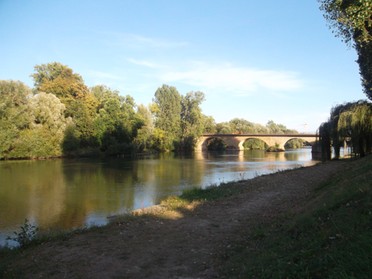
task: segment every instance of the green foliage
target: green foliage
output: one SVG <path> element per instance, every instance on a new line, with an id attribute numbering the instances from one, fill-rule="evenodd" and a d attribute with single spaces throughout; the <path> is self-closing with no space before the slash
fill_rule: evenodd
<path id="1" fill-rule="evenodd" d="M 279 148 L 279 144 L 276 143 L 274 146 L 270 146 L 265 150 L 268 152 L 280 152 L 284 151 L 283 149 Z"/>
<path id="2" fill-rule="evenodd" d="M 301 139 L 294 138 L 294 139 L 289 140 L 285 145 L 285 149 L 296 149 L 301 148 L 305 145 L 305 141 Z"/>
<path id="3" fill-rule="evenodd" d="M 192 188 L 194 189 L 186 190 L 181 194 L 180 199 L 186 200 L 190 202 L 195 201 L 211 201 L 226 198 L 236 194 L 239 193 L 239 190 L 231 185 L 222 185 L 218 186 L 211 186 L 204 189 Z"/>
<path id="4" fill-rule="evenodd" d="M 299 133 L 297 131 L 288 129 L 287 127 L 281 124 L 277 124 L 271 120 L 264 126 L 260 124 L 253 123 L 244 119 L 235 118 L 228 122 L 219 123 L 216 125 L 217 133 L 222 134 L 284 134 L 286 133 L 295 134 Z"/>
<path id="5" fill-rule="evenodd" d="M 371 27 L 372 29 L 372 4 L 370 0 L 317 0 L 321 3 L 321 8 L 324 12 L 324 16 L 337 36 L 342 37 L 347 42 L 354 40 L 357 42 L 370 42 L 372 39 Z"/>
<path id="6" fill-rule="evenodd" d="M 371 101 L 372 99 L 372 41 L 367 42 L 369 43 L 363 43 L 357 44 L 356 48 L 358 55 L 357 63 L 359 64 L 359 68 L 364 92 Z"/>
<path id="7" fill-rule="evenodd" d="M 281 124 L 276 124 L 274 121 L 270 120 L 267 124 L 266 126 L 269 131 L 269 134 L 295 134 L 299 133 L 297 131 L 288 129 L 287 127 Z"/>
<path id="8" fill-rule="evenodd" d="M 200 106 L 204 99 L 204 94 L 201 92 L 190 92 L 183 96 L 178 92 L 176 88 L 166 85 L 164 85 L 156 90 L 152 105 L 150 109 L 154 116 L 154 127 L 157 129 L 154 134 L 154 142 L 158 150 L 165 151 L 176 150 L 193 151 L 196 140 L 205 130 L 207 124 L 209 130 L 213 130 L 213 120 L 203 115 Z M 163 138 L 161 131 L 162 131 L 168 135 Z"/>
<path id="9" fill-rule="evenodd" d="M 143 151 L 155 150 L 156 148 L 154 145 L 154 140 L 153 136 L 154 128 L 151 112 L 147 107 L 143 105 L 139 105 L 137 108 L 137 112 L 136 116 L 137 122 L 137 126 L 138 128 L 136 137 L 134 139 L 134 143 L 138 151 L 142 152 Z"/>
<path id="10" fill-rule="evenodd" d="M 73 70 L 67 66 L 57 62 L 52 62 L 52 63 L 37 65 L 34 67 L 35 73 L 31 75 L 34 80 L 34 84 L 37 91 L 42 92 L 51 93 L 55 95 L 65 104 L 69 114 L 70 112 L 72 115 L 74 111 L 69 109 L 70 105 L 74 100 L 82 98 L 88 93 L 88 88 L 86 87 L 82 78 L 79 74 L 73 73 Z"/>
<path id="11" fill-rule="evenodd" d="M 163 145 L 160 147 L 165 151 L 169 151 L 174 149 L 174 143 L 180 140 L 181 134 L 181 109 L 182 111 L 181 103 L 182 97 L 175 87 L 164 85 L 162 87 L 158 88 L 156 92 L 153 100 L 154 104 L 153 107 L 153 111 L 155 118 L 155 127 L 167 133 L 167 137 L 163 139 Z"/>
<path id="12" fill-rule="evenodd" d="M 339 105 L 332 109 L 329 121 L 322 124 L 319 129 L 319 138 L 322 148 L 323 159 L 331 159 L 331 146 L 333 146 L 335 151 L 335 157 L 338 158 L 340 153 L 340 148 L 344 142 L 349 142 L 351 145 L 355 154 L 358 154 L 362 157 L 372 152 L 372 104 L 366 101 L 358 101 L 360 102 L 348 103 Z"/>
<path id="13" fill-rule="evenodd" d="M 362 79 L 362 83 L 364 91 L 368 98 L 372 100 L 372 20 L 372 4 L 371 0 L 318 0 L 321 5 L 320 9 L 324 11 L 324 16 L 337 36 L 342 37 L 345 42 L 349 44 L 353 41 L 358 54 L 358 62 Z"/>
<path id="14" fill-rule="evenodd" d="M 372 150 L 372 104 L 365 102 L 359 102 L 350 105 L 347 109 L 340 112 L 337 128 L 337 131 L 340 137 L 345 139 L 349 137 L 351 138 L 351 142 L 355 152 L 360 154 L 361 157 L 365 156 L 366 153 L 370 153 Z"/>
<path id="15" fill-rule="evenodd" d="M 14 144 L 19 138 L 21 130 L 28 128 L 32 121 L 32 117 L 30 113 L 29 98 L 31 94 L 31 89 L 29 88 L 21 82 L 17 81 L 6 81 L 0 80 L 0 159 L 12 158 L 11 154 L 15 147 Z"/>
<path id="16" fill-rule="evenodd" d="M 162 201 L 161 205 L 166 207 L 168 209 L 174 210 L 185 207 L 191 203 L 197 201 L 195 202 L 200 202 L 211 201 L 226 198 L 238 194 L 240 190 L 236 187 L 230 184 L 226 185 L 222 184 L 223 185 L 217 186 L 213 185 L 206 188 L 205 189 L 195 188 L 184 190 L 180 196 L 171 196 Z"/>
<path id="17" fill-rule="evenodd" d="M 195 142 L 198 137 L 202 134 L 204 130 L 203 115 L 200 106 L 205 99 L 203 92 L 190 92 L 185 95 L 187 96 L 182 96 L 181 103 L 181 136 L 180 145 L 179 149 L 190 151 L 194 149 Z"/>
<path id="18" fill-rule="evenodd" d="M 209 116 L 203 115 L 203 121 L 202 121 L 204 125 L 204 133 L 208 133 L 212 134 L 217 133 L 216 123 L 213 117 L 211 116 Z"/>
<path id="19" fill-rule="evenodd" d="M 24 247 L 30 244 L 32 240 L 36 237 L 38 230 L 38 229 L 35 225 L 31 224 L 27 218 L 26 218 L 23 225 L 21 226 L 19 231 L 15 231 L 13 237 L 8 237 L 7 240 L 18 242 L 18 243 L 20 247 Z"/>
<path id="20" fill-rule="evenodd" d="M 269 146 L 263 141 L 259 139 L 249 139 L 245 141 L 243 145 L 244 149 L 251 150 L 267 150 Z"/>
<path id="21" fill-rule="evenodd" d="M 227 146 L 223 140 L 219 138 L 213 138 L 209 140 L 208 139 L 207 146 L 207 150 L 212 151 L 221 151 L 226 150 Z"/>

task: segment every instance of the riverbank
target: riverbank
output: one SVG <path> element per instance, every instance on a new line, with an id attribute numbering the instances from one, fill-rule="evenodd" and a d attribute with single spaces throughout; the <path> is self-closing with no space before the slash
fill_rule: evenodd
<path id="1" fill-rule="evenodd" d="M 330 277 L 330 273 L 359 278 L 370 273 L 371 248 L 370 243 L 371 206 L 372 156 L 353 161 L 336 161 L 259 177 L 249 180 L 225 184 L 218 188 L 204 191 L 190 191 L 178 198 L 169 198 L 160 205 L 146 209 L 134 211 L 132 216 L 114 218 L 109 226 L 69 234 L 40 242 L 21 250 L 0 254 L 0 274 L 5 278 L 275 278 Z M 354 255 L 349 255 L 341 249 L 348 243 L 356 243 L 353 251 Z M 361 263 L 345 266 L 344 261 L 354 262 L 359 257 Z M 338 257 L 330 253 L 328 258 L 323 258 L 336 247 Z M 354 222 L 351 226 L 353 231 L 346 232 L 349 222 Z M 283 243 L 283 247 L 275 244 Z"/>

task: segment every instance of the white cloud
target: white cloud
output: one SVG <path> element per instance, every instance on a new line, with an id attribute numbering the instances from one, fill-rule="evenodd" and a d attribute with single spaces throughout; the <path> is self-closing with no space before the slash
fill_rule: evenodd
<path id="1" fill-rule="evenodd" d="M 161 48 L 168 48 L 183 47 L 188 45 L 188 43 L 187 42 L 166 40 L 166 39 L 148 37 L 139 35 L 131 34 L 127 34 L 124 38 L 124 40 L 126 40 L 134 44 L 139 45 L 143 45 L 148 47 Z"/>
<path id="2" fill-rule="evenodd" d="M 144 60 L 140 60 L 132 58 L 127 58 L 127 61 L 135 65 L 142 66 L 146 66 L 144 67 L 155 69 L 164 67 L 163 66 L 163 65 L 151 62 L 151 61 Z"/>
<path id="3" fill-rule="evenodd" d="M 125 77 L 117 75 L 112 73 L 99 71 L 89 70 L 86 75 L 87 78 L 86 81 L 90 86 L 99 85 L 104 85 L 114 88 L 112 89 L 117 89 L 117 86 L 125 81 Z"/>
<path id="4" fill-rule="evenodd" d="M 191 69 L 170 71 L 163 73 L 162 78 L 165 82 L 170 83 L 178 82 L 197 87 L 202 90 L 205 89 L 221 91 L 234 93 L 234 95 L 252 95 L 262 90 L 267 90 L 275 92 L 284 92 L 297 90 L 303 87 L 303 81 L 299 78 L 297 73 L 288 71 L 262 70 L 244 67 L 237 67 L 230 64 L 210 65 L 203 63 L 196 63 Z"/>
<path id="5" fill-rule="evenodd" d="M 118 45 L 126 47 L 130 47 L 138 49 L 143 48 L 157 48 L 166 49 L 184 47 L 189 45 L 189 43 L 185 41 L 178 41 L 152 37 L 147 37 L 142 35 L 136 34 L 126 33 L 110 32 L 105 33 L 108 37 L 106 43 L 110 45 Z"/>
<path id="6" fill-rule="evenodd" d="M 88 75 L 93 78 L 100 79 L 101 79 L 108 80 L 106 79 L 113 80 L 120 80 L 123 78 L 119 76 L 111 73 L 99 71 L 94 71 L 92 70 L 88 72 Z"/>

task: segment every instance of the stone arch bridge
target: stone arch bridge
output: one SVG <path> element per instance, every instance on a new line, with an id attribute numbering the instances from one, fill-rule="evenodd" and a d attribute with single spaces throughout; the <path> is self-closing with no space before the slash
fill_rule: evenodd
<path id="1" fill-rule="evenodd" d="M 276 146 L 280 149 L 284 149 L 285 144 L 292 139 L 301 139 L 307 142 L 313 146 L 317 140 L 317 134 L 205 134 L 198 138 L 195 148 L 196 151 L 202 151 L 207 150 L 207 145 L 208 141 L 214 138 L 220 139 L 226 144 L 228 149 L 244 150 L 243 144 L 246 140 L 251 139 L 259 139 L 265 142 L 269 146 Z"/>

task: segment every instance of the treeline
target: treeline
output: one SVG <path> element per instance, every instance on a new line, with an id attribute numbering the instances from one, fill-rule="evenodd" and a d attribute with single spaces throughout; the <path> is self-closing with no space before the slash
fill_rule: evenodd
<path id="1" fill-rule="evenodd" d="M 321 124 L 319 128 L 319 136 L 322 155 L 324 160 L 328 160 L 331 159 L 332 153 L 332 146 L 334 151 L 334 158 L 340 158 L 340 148 L 346 146 L 351 147 L 353 154 L 358 156 L 363 157 L 367 154 L 372 152 L 372 105 L 369 101 L 362 101 L 348 103 L 334 107 L 331 111 L 329 120 Z"/>
<path id="2" fill-rule="evenodd" d="M 121 96 L 119 91 L 111 89 L 103 85 L 88 88 L 80 75 L 67 66 L 57 62 L 35 66 L 32 76 L 34 81 L 34 88 L 30 88 L 20 81 L 0 81 L 0 159 L 23 158 L 43 158 L 65 156 L 110 155 L 119 155 L 137 152 L 155 151 L 159 152 L 177 150 L 188 151 L 193 150 L 196 139 L 203 133 L 293 133 L 297 131 L 289 130 L 283 125 L 269 121 L 266 126 L 253 123 L 243 119 L 235 119 L 225 123 L 216 123 L 213 117 L 204 115 L 200 107 L 205 98 L 203 92 L 190 92 L 182 96 L 175 87 L 164 85 L 157 89 L 153 97 L 153 101 L 149 106 L 137 105 L 131 96 Z"/>

